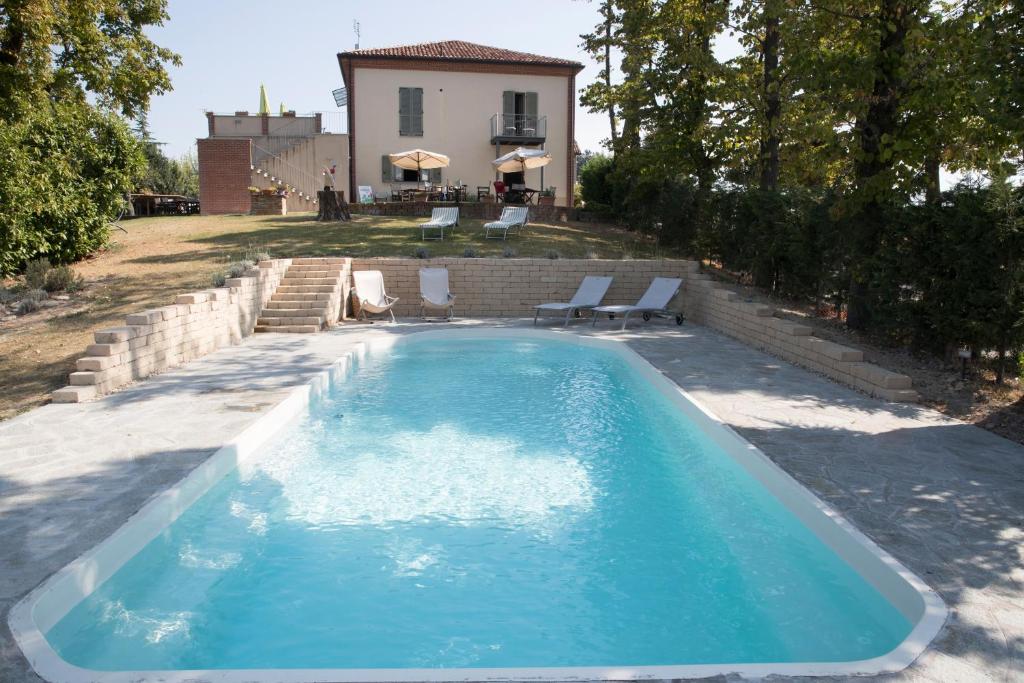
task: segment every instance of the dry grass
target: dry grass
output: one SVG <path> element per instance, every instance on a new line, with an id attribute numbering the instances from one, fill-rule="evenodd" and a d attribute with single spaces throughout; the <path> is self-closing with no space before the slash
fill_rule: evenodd
<path id="1" fill-rule="evenodd" d="M 0 416 L 1 420 L 46 402 L 50 392 L 64 385 L 95 330 L 122 324 L 126 314 L 170 303 L 177 293 L 210 287 L 212 275 L 253 248 L 268 252 L 275 257 L 320 256 L 412 256 L 418 247 L 425 246 L 432 256 L 462 256 L 467 247 L 475 250 L 477 256 L 500 256 L 508 245 L 521 257 L 542 256 L 555 249 L 564 258 L 594 257 L 609 258 L 658 256 L 651 246 L 627 232 L 606 227 L 571 225 L 533 225 L 525 234 L 505 242 L 483 239 L 481 221 L 467 220 L 445 241 L 421 242 L 417 224 L 423 219 L 356 216 L 351 223 L 317 223 L 309 213 L 280 217 L 216 216 L 146 218 L 123 222 L 127 232 L 113 231 L 110 248 L 75 266 L 87 283 L 84 289 L 56 307 L 0 323 Z"/>

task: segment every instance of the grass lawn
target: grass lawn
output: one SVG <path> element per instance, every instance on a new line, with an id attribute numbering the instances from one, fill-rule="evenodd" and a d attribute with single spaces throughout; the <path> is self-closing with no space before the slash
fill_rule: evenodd
<path id="1" fill-rule="evenodd" d="M 419 218 L 355 216 L 351 223 L 318 223 L 310 213 L 279 217 L 231 216 L 145 218 L 122 222 L 127 232 L 112 231 L 110 248 L 73 267 L 86 279 L 86 289 L 53 307 L 0 323 L 0 384 L 0 420 L 46 402 L 51 391 L 65 385 L 77 358 L 81 357 L 95 330 L 123 324 L 124 315 L 173 302 L 175 294 L 211 287 L 211 276 L 252 249 L 269 252 L 272 257 L 325 256 L 413 256 L 418 247 L 425 246 L 432 256 L 462 256 L 466 248 L 473 248 L 478 256 L 500 256 L 509 247 L 520 257 L 543 256 L 554 249 L 564 258 L 644 258 L 663 255 L 631 233 L 603 226 L 533 224 L 525 233 L 506 242 L 483 239 L 482 220 L 464 220 L 449 240 L 420 242 Z"/>

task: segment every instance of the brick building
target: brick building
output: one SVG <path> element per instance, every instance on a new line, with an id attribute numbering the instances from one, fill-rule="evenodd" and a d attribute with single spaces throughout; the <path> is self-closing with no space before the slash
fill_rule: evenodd
<path id="1" fill-rule="evenodd" d="M 207 111 L 208 137 L 197 140 L 201 211 L 205 215 L 233 213 L 249 213 L 251 209 L 250 187 L 265 188 L 284 187 L 288 192 L 288 209 L 298 211 L 315 210 L 316 192 L 333 183 L 340 189 L 348 188 L 348 144 L 346 134 L 328 131 L 324 124 L 324 115 L 318 112 L 305 117 L 289 112 L 279 115 L 256 114 L 240 111 L 233 114 L 217 114 Z"/>

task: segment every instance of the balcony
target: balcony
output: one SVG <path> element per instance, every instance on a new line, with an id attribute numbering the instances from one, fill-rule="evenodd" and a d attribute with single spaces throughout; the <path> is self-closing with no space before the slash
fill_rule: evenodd
<path id="1" fill-rule="evenodd" d="M 546 116 L 535 116 L 495 113 L 490 120 L 491 144 L 530 145 L 544 144 L 546 138 L 546 129 L 547 125 Z"/>

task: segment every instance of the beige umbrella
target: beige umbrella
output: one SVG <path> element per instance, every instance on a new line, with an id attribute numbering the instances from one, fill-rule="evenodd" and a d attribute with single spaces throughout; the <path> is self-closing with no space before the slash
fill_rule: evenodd
<path id="1" fill-rule="evenodd" d="M 391 163 L 401 168 L 411 170 L 416 170 L 419 179 L 421 170 L 448 167 L 450 163 L 449 157 L 442 154 L 427 151 L 420 149 L 415 149 L 388 155 Z"/>
<path id="2" fill-rule="evenodd" d="M 547 151 L 540 149 L 532 149 L 520 147 L 492 161 L 498 172 L 506 173 L 525 172 L 526 170 L 545 166 L 551 162 L 551 156 Z"/>

